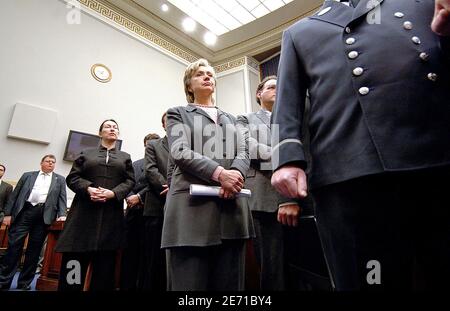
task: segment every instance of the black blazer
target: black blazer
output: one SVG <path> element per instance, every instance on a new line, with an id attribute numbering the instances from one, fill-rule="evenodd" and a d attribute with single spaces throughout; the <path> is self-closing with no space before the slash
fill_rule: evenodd
<path id="1" fill-rule="evenodd" d="M 129 196 L 136 194 L 139 194 L 140 198 L 144 203 L 146 196 L 147 192 L 149 189 L 146 177 L 145 178 L 144 165 L 144 159 L 135 160 L 132 164 L 135 176 L 135 185 L 133 189 L 128 195 Z"/>
<path id="2" fill-rule="evenodd" d="M 83 150 L 76 159 L 67 178 L 67 186 L 76 193 L 71 206 L 62 232 L 55 247 L 57 252 L 79 252 L 113 250 L 119 249 L 123 244 L 124 224 L 124 200 L 128 193 L 132 190 L 135 183 L 132 162 L 128 153 L 113 149 L 109 151 L 109 160 L 106 164 L 107 149 L 102 147 Z M 114 198 L 103 203 L 91 201 L 87 190 L 89 186 L 96 187 L 101 187 L 112 190 L 115 194 Z"/>
<path id="3" fill-rule="evenodd" d="M 162 138 L 148 141 L 145 151 L 144 163 L 146 180 L 149 186 L 149 190 L 145 202 L 143 216 L 163 216 L 163 210 L 166 196 L 161 196 L 159 193 L 165 189 L 161 186 L 167 183 L 167 167 L 169 155 L 168 142 L 167 136 Z"/>
<path id="4" fill-rule="evenodd" d="M 4 209 L 7 203 L 9 197 L 13 189 L 12 185 L 9 184 L 3 181 L 2 181 L 0 185 L 0 224 L 3 219 L 4 213 Z"/>
<path id="5" fill-rule="evenodd" d="M 62 176 L 53 172 L 52 179 L 46 201 L 45 203 L 43 216 L 45 224 L 49 225 L 58 217 L 66 215 L 67 202 L 65 178 Z M 31 172 L 27 172 L 22 175 L 12 193 L 5 208 L 5 216 L 11 216 L 12 222 L 14 220 L 22 209 L 30 194 L 39 173 L 39 171 L 35 171 Z"/>
<path id="6" fill-rule="evenodd" d="M 450 104 L 450 72 L 449 51 L 444 48 L 444 39 L 431 32 L 430 25 L 434 12 L 434 0 L 413 1 L 409 0 L 379 0 L 373 9 L 368 8 L 371 0 L 361 0 L 355 9 L 338 2 L 327 0 L 319 12 L 294 24 L 284 32 L 277 84 L 277 101 L 273 117 L 274 123 L 279 125 L 279 141 L 273 136 L 273 157 L 274 169 L 289 163 L 306 166 L 302 143 L 301 129 L 305 103 L 306 91 L 309 90 L 311 105 L 309 128 L 311 139 L 312 168 L 310 180 L 313 187 L 334 183 L 365 175 L 387 171 L 410 170 L 450 164 Z M 410 31 L 403 26 L 408 20 L 414 25 Z M 375 26 L 378 16 L 381 22 Z"/>

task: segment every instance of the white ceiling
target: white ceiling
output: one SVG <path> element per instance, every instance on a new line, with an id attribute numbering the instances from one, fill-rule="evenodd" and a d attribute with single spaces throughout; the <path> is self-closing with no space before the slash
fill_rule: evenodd
<path id="1" fill-rule="evenodd" d="M 216 44 L 212 46 L 206 45 L 203 40 L 204 33 L 209 30 L 197 23 L 196 29 L 190 33 L 184 32 L 182 22 L 187 15 L 168 1 L 160 0 L 105 0 L 158 31 L 167 37 L 189 49 L 198 55 L 206 58 L 215 63 L 235 57 L 246 55 L 256 55 L 280 45 L 282 31 L 287 27 L 302 17 L 312 14 L 322 5 L 323 0 L 295 0 L 276 10 L 235 29 L 218 36 Z M 165 3 L 169 6 L 169 11 L 163 12 L 160 6 Z M 216 2 L 213 0 L 203 0 L 203 2 Z"/>
<path id="2" fill-rule="evenodd" d="M 166 0 L 171 4 L 190 16 L 191 18 L 205 27 L 211 32 L 218 36 L 244 25 L 276 10 L 293 0 L 203 0 Z M 169 15 L 170 6 L 166 4 L 167 12 L 164 13 Z"/>

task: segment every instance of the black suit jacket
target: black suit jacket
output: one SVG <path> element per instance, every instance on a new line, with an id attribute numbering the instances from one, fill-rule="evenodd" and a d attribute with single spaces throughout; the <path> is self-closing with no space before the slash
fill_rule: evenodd
<path id="1" fill-rule="evenodd" d="M 9 184 L 3 181 L 2 181 L 0 185 L 0 224 L 3 219 L 4 213 L 4 209 L 7 203 L 9 197 L 13 189 L 12 185 Z"/>
<path id="2" fill-rule="evenodd" d="M 277 97 L 273 118 L 275 124 L 279 124 L 279 140 L 274 136 L 272 161 L 275 169 L 291 162 L 305 167 L 305 158 L 302 144 L 301 127 L 305 104 L 306 91 L 309 90 L 311 105 L 310 117 L 308 121 L 311 140 L 312 167 L 310 180 L 313 187 L 334 183 L 361 176 L 386 171 L 410 170 L 450 164 L 450 104 L 450 78 L 449 51 L 443 47 L 444 39 L 431 32 L 430 25 L 434 12 L 434 0 L 413 1 L 407 0 L 379 0 L 373 9 L 369 8 L 370 0 L 361 0 L 356 8 L 349 7 L 335 1 L 326 1 L 319 13 L 299 21 L 284 32 L 278 76 Z M 408 20 L 413 24 L 412 30 L 403 26 Z"/>
<path id="3" fill-rule="evenodd" d="M 45 224 L 49 225 L 58 217 L 66 215 L 67 202 L 65 178 L 59 174 L 53 173 L 52 175 L 52 179 L 45 204 L 43 217 Z M 14 190 L 10 196 L 7 204 L 5 208 L 5 216 L 11 216 L 13 221 L 21 211 L 31 192 L 38 175 L 39 171 L 30 172 L 24 173 L 19 180 Z"/>
<path id="4" fill-rule="evenodd" d="M 167 136 L 156 140 L 151 140 L 146 144 L 144 163 L 146 180 L 149 187 L 144 207 L 144 216 L 163 216 L 163 210 L 166 196 L 161 196 L 159 193 L 165 189 L 161 186 L 167 183 L 167 166 L 169 153 Z"/>
<path id="5" fill-rule="evenodd" d="M 140 159 L 132 163 L 135 176 L 135 181 L 136 181 L 135 185 L 133 189 L 128 195 L 129 196 L 136 194 L 139 194 L 140 198 L 141 198 L 142 202 L 145 202 L 146 195 L 149 188 L 144 169 L 144 159 Z"/>

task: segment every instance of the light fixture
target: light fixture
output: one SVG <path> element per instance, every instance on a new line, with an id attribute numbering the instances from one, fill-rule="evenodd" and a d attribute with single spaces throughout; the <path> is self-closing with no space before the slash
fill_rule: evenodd
<path id="1" fill-rule="evenodd" d="M 204 42 L 208 45 L 213 45 L 215 44 L 217 40 L 217 36 L 211 32 L 210 33 L 209 31 L 204 34 Z"/>
<path id="2" fill-rule="evenodd" d="M 161 5 L 161 9 L 163 12 L 167 12 L 169 10 L 169 6 L 168 5 L 164 3 L 164 4 Z"/>
<path id="3" fill-rule="evenodd" d="M 194 31 L 196 27 L 196 22 L 191 18 L 188 17 L 183 20 L 182 25 L 185 31 L 190 32 Z"/>

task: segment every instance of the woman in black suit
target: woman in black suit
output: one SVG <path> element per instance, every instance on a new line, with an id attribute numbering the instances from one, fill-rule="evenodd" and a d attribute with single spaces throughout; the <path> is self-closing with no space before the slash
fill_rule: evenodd
<path id="1" fill-rule="evenodd" d="M 168 269 L 169 290 L 244 290 L 245 243 L 254 233 L 251 216 L 246 198 L 236 197 L 242 188 L 247 169 L 249 168 L 248 141 L 244 128 L 236 128 L 236 118 L 214 106 L 213 95 L 215 88 L 215 72 L 205 59 L 201 59 L 188 66 L 184 75 L 185 91 L 189 105 L 169 109 L 167 113 L 168 136 L 171 159 L 168 173 L 170 185 L 165 208 L 162 238 L 162 247 L 166 249 Z M 220 187 L 220 197 L 190 196 L 189 189 L 191 184 L 198 184 Z"/>
<path id="2" fill-rule="evenodd" d="M 119 133 L 119 128 L 117 122 L 111 119 L 103 121 L 98 132 L 102 142 L 99 147 L 83 150 L 74 162 L 71 171 L 66 179 L 68 187 L 76 193 L 67 217 L 64 227 L 56 247 L 56 252 L 62 252 L 63 256 L 59 281 L 59 290 L 114 290 L 116 252 L 122 246 L 124 226 L 123 202 L 127 194 L 132 190 L 135 183 L 132 162 L 129 154 L 115 149 Z M 88 277 L 85 284 L 86 273 Z"/>

